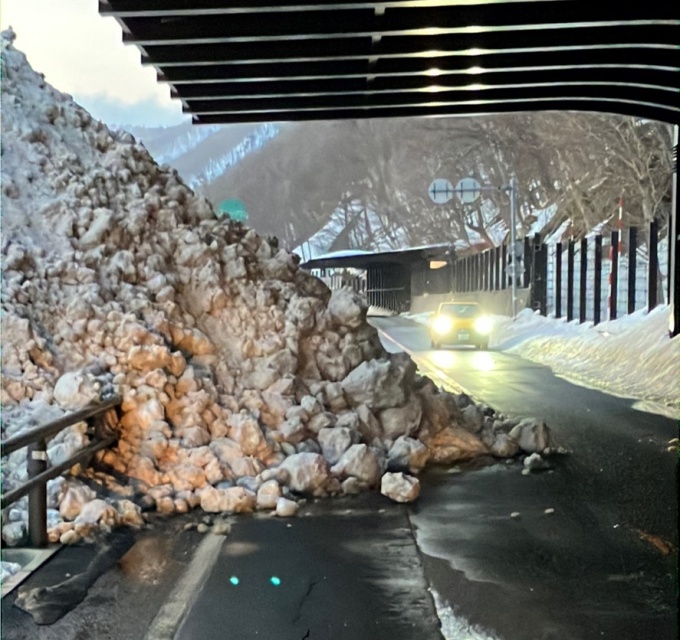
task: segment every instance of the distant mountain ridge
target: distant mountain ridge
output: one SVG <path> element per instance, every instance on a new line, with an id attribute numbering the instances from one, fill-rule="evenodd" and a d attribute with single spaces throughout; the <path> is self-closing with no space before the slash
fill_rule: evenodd
<path id="1" fill-rule="evenodd" d="M 169 164 L 176 169 L 187 185 L 194 189 L 200 190 L 218 178 L 254 151 L 261 148 L 279 133 L 280 126 L 267 123 L 256 125 L 214 125 L 196 126 L 188 122 L 171 127 L 141 127 L 133 126 L 125 127 L 136 139 L 140 140 L 159 164 Z"/>

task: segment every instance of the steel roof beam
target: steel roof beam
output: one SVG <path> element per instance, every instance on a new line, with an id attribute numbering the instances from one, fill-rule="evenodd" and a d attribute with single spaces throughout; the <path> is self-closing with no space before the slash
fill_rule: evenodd
<path id="1" fill-rule="evenodd" d="M 398 109 L 386 107 L 369 109 L 322 109 L 314 111 L 303 111 L 297 110 L 276 112 L 222 113 L 210 115 L 206 114 L 194 115 L 195 124 L 217 124 L 271 122 L 283 122 L 377 118 L 412 117 L 450 117 L 454 116 L 467 117 L 511 112 L 540 110 L 601 112 L 647 118 L 662 121 L 672 121 L 673 114 L 666 109 L 653 104 L 635 101 L 624 101 L 616 99 L 568 98 L 553 98 L 537 100 L 509 100 L 481 102 L 477 104 L 466 103 L 461 105 L 425 106 L 421 105 L 405 106 Z"/>
<path id="2" fill-rule="evenodd" d="M 459 56 L 440 57 L 435 60 L 423 58 L 379 58 L 371 73 L 377 77 L 420 75 L 476 75 L 483 72 L 496 73 L 521 73 L 544 69 L 575 69 L 620 68 L 680 71 L 680 47 L 674 51 L 631 47 L 626 48 L 544 52 L 538 60 L 532 53 L 508 54 L 504 56 L 484 55 L 476 58 L 473 65 L 469 59 Z M 364 77 L 368 71 L 365 59 L 330 61 L 253 63 L 249 65 L 158 66 L 158 81 L 170 82 L 176 85 L 232 82 L 285 81 Z"/>
<path id="3" fill-rule="evenodd" d="M 449 104 L 468 104 L 473 107 L 476 100 L 488 100 L 497 101 L 516 98 L 518 89 L 523 92 L 522 101 L 528 103 L 540 98 L 601 98 L 631 100 L 650 103 L 680 113 L 680 94 L 651 87 L 631 87 L 614 83 L 548 83 L 524 84 L 479 88 L 475 91 L 465 90 L 447 90 L 435 93 L 427 92 L 384 92 L 373 94 L 352 94 L 297 97 L 237 98 L 229 100 L 186 100 L 188 112 L 201 114 L 229 113 L 255 111 L 269 111 L 274 119 L 278 111 L 329 109 L 392 107 Z"/>
<path id="4" fill-rule="evenodd" d="M 377 58 L 412 57 L 426 59 L 436 62 L 439 58 L 455 56 L 471 58 L 487 55 L 541 54 L 561 51 L 567 56 L 591 48 L 595 50 L 614 48 L 664 49 L 677 52 L 678 28 L 663 26 L 641 28 L 624 27 L 583 30 L 576 39 L 555 32 L 537 31 L 526 32 L 516 39 L 504 33 L 462 34 L 447 36 L 390 37 L 381 39 L 379 45 L 372 46 L 370 38 L 356 38 L 296 41 L 293 47 L 290 42 L 274 41 L 264 43 L 244 42 L 196 45 L 150 45 L 145 47 L 146 55 L 141 58 L 143 63 L 161 66 L 216 65 L 285 61 L 307 62 L 321 60 L 327 61 Z"/>
<path id="5" fill-rule="evenodd" d="M 295 96 L 340 95 L 357 92 L 372 96 L 387 91 L 398 91 L 409 92 L 418 91 L 435 93 L 454 90 L 476 90 L 516 82 L 520 86 L 538 83 L 615 83 L 623 85 L 653 86 L 678 94 L 674 86 L 680 82 L 680 76 L 677 71 L 656 71 L 636 69 L 589 69 L 559 68 L 545 69 L 540 68 L 512 75 L 496 72 L 460 75 L 439 75 L 432 77 L 425 75 L 399 76 L 377 76 L 369 83 L 367 77 L 309 80 L 265 81 L 197 84 L 181 86 L 181 92 L 173 89 L 173 97 L 194 100 L 224 99 Z"/>
<path id="6" fill-rule="evenodd" d="M 203 44 L 282 39 L 298 40 L 311 38 L 382 37 L 393 35 L 412 36 L 426 36 L 497 32 L 511 34 L 513 38 L 521 37 L 520 31 L 544 30 L 564 32 L 593 28 L 624 26 L 640 27 L 658 25 L 678 26 L 679 10 L 671 2 L 662 7 L 655 3 L 637 3 L 618 8 L 615 19 L 608 3 L 584 2 L 572 0 L 568 2 L 516 2 L 495 5 L 493 11 L 477 6 L 390 8 L 380 15 L 371 9 L 351 9 L 333 12 L 313 10 L 284 13 L 236 14 L 224 16 L 192 16 L 168 18 L 124 18 L 130 33 L 124 33 L 124 41 L 144 45 L 184 43 Z"/>
<path id="7" fill-rule="evenodd" d="M 99 0 L 99 13 L 123 18 L 142 17 L 212 16 L 242 13 L 262 13 L 318 10 L 323 11 L 338 11 L 350 9 L 371 9 L 404 8 L 434 6 L 495 5 L 507 2 L 507 0 L 396 0 L 378 1 L 356 0 L 330 0 L 312 3 L 308 0 L 247 0 L 237 1 L 215 0 L 156 0 L 152 6 L 140 4 L 138 0 Z M 572 0 L 543 0 L 541 1 L 562 2 Z"/>

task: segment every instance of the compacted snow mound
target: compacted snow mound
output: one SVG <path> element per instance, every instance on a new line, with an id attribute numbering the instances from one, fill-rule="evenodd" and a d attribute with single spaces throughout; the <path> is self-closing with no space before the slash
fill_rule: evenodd
<path id="1" fill-rule="evenodd" d="M 168 166 L 157 166 L 143 146 L 126 133 L 115 134 L 67 97 L 48 85 L 12 44 L 13 34 L 4 33 L 2 48 L 3 135 L 2 176 L 3 255 L 2 378 L 3 437 L 114 392 L 122 394 L 118 445 L 98 456 L 96 471 L 88 470 L 90 488 L 74 478 L 49 483 L 50 539 L 73 543 L 97 527 L 143 524 L 139 505 L 177 514 L 199 506 L 210 512 L 244 512 L 260 508 L 288 516 L 296 510 L 287 500 L 298 494 L 337 495 L 381 486 L 381 476 L 390 469 L 382 490 L 400 500 L 417 498 L 417 484 L 401 473 L 416 474 L 430 458 L 447 462 L 487 453 L 515 425 L 486 415 L 484 425 L 468 423 L 459 397 L 438 393 L 430 381 L 418 377 L 408 356 L 385 354 L 375 330 L 366 323 L 364 302 L 349 289 L 331 293 L 321 281 L 298 269 L 296 257 L 246 227 L 217 219 L 208 201 L 194 195 Z M 49 442 L 49 456 L 64 459 L 87 442 L 86 425 L 76 425 Z M 3 538 L 16 543 L 26 528 L 23 502 L 3 514 Z M 7 489 L 25 478 L 25 450 L 6 459 L 2 476 Z"/>

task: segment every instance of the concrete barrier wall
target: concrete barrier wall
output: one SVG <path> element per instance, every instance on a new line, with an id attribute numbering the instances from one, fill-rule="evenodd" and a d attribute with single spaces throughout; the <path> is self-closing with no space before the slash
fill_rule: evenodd
<path id="1" fill-rule="evenodd" d="M 485 311 L 489 313 L 508 316 L 512 315 L 512 303 L 511 290 L 507 289 L 499 291 L 487 291 L 463 293 L 458 293 L 453 296 L 449 293 L 443 294 L 431 294 L 412 297 L 410 313 L 418 314 L 427 312 L 436 311 L 440 303 L 453 300 L 460 301 L 472 301 L 479 302 Z M 530 288 L 519 288 L 517 292 L 517 312 L 527 307 L 530 297 Z"/>

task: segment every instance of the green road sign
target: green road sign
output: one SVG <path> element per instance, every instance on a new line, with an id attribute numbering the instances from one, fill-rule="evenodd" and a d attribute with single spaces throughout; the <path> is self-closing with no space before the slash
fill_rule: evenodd
<path id="1" fill-rule="evenodd" d="M 245 222 L 248 218 L 248 213 L 244 203 L 239 199 L 228 199 L 221 202 L 218 209 L 218 215 L 221 217 L 228 216 L 231 220 L 239 222 Z"/>

